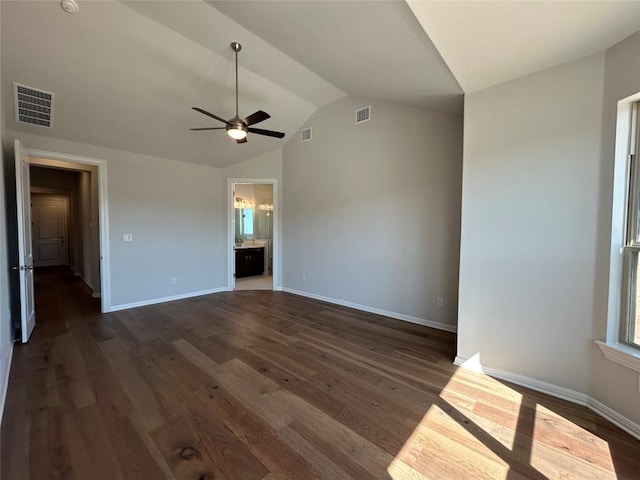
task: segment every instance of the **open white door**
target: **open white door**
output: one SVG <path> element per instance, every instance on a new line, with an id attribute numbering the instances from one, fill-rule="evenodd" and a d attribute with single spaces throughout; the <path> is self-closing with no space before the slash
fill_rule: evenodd
<path id="1" fill-rule="evenodd" d="M 17 268 L 19 272 L 21 325 L 21 339 L 23 343 L 27 342 L 35 326 L 34 282 L 33 275 L 33 258 L 31 232 L 30 182 L 29 157 L 24 154 L 19 140 L 14 141 L 15 156 L 16 188 L 18 240 L 18 252 L 19 264 Z"/>

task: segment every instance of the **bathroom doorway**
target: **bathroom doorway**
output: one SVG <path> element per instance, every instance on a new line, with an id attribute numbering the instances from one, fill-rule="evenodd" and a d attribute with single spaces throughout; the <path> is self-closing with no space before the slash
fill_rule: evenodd
<path id="1" fill-rule="evenodd" d="M 229 258 L 230 274 L 230 290 L 273 290 L 276 284 L 277 258 L 276 252 L 278 243 L 276 196 L 277 189 L 275 180 L 236 179 L 230 182 L 230 254 Z"/>

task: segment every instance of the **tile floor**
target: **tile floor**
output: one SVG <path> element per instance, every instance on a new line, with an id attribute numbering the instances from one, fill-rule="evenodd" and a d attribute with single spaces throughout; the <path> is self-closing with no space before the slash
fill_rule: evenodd
<path id="1" fill-rule="evenodd" d="M 258 275 L 260 276 L 243 277 L 236 280 L 235 290 L 273 290 L 273 277 L 270 275 Z"/>

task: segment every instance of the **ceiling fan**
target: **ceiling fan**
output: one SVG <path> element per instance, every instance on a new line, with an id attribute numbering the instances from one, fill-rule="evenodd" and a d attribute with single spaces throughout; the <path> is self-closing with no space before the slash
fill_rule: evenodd
<path id="1" fill-rule="evenodd" d="M 230 45 L 235 54 L 235 81 L 236 93 L 235 97 L 236 103 L 236 114 L 234 118 L 226 120 L 203 109 L 196 107 L 191 107 L 195 110 L 227 125 L 223 127 L 215 127 L 193 128 L 189 129 L 194 131 L 207 130 L 226 130 L 229 136 L 235 140 L 238 144 L 247 142 L 247 133 L 253 133 L 261 135 L 279 138 L 283 138 L 285 134 L 280 132 L 249 127 L 270 118 L 269 114 L 261 110 L 259 110 L 245 118 L 240 118 L 238 114 L 238 53 L 242 47 L 238 42 L 232 42 Z"/>

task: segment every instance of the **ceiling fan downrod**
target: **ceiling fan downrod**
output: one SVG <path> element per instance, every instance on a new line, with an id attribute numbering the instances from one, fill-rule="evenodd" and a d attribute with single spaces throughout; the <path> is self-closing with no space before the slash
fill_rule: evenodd
<path id="1" fill-rule="evenodd" d="M 237 42 L 232 42 L 230 45 L 232 49 L 235 53 L 235 80 L 236 100 L 236 113 L 235 118 L 239 120 L 239 114 L 238 99 L 239 95 L 238 90 L 238 53 L 242 48 L 241 44 Z"/>

